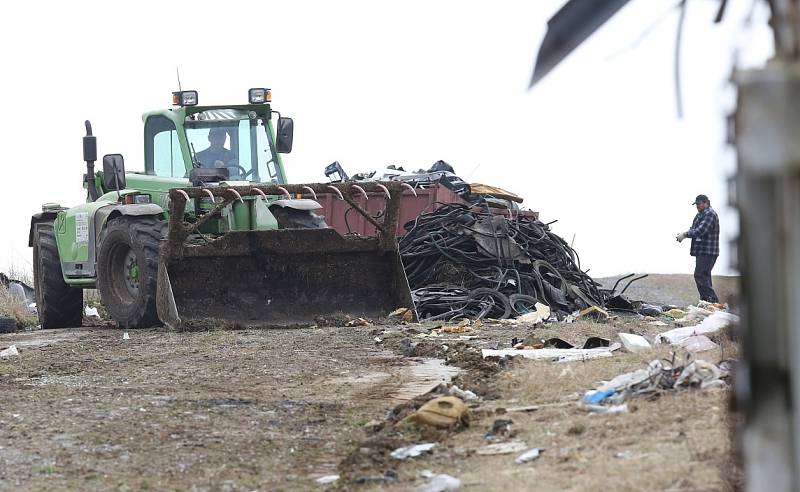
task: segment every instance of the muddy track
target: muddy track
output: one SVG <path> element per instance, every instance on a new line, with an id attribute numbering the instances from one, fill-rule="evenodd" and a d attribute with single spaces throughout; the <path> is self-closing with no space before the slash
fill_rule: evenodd
<path id="1" fill-rule="evenodd" d="M 4 395 L 0 418 L 0 489 L 30 490 L 91 489 L 293 490 L 319 487 L 314 480 L 321 476 L 336 473 L 340 462 L 363 439 L 365 422 L 384 419 L 392 408 L 440 383 L 448 370 L 435 361 L 398 355 L 374 340 L 375 327 L 352 327 L 174 333 L 163 330 L 129 331 L 130 340 L 123 340 L 123 331 L 112 329 L 51 330 L 0 336 L 0 346 L 16 344 L 22 355 L 0 361 L 0 394 Z"/>

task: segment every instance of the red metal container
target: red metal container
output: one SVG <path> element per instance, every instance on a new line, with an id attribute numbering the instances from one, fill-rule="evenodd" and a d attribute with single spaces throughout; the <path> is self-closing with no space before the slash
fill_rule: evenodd
<path id="1" fill-rule="evenodd" d="M 403 226 L 424 212 L 434 211 L 443 204 L 456 203 L 469 204 L 459 196 L 440 184 L 424 188 L 415 189 L 417 196 L 408 190 L 404 190 L 400 210 L 397 232 L 398 237 L 405 235 L 406 231 Z M 347 212 L 350 206 L 347 202 L 340 200 L 333 194 L 318 195 L 317 201 L 322 205 L 323 209 L 317 213 L 324 216 L 328 224 L 341 234 L 355 233 L 366 236 L 375 236 L 375 227 L 362 216 L 354 210 Z M 351 195 L 356 202 L 373 216 L 377 216 L 385 209 L 386 197 L 380 193 L 367 193 L 368 199 L 358 195 Z M 495 214 L 509 213 L 508 210 L 494 209 Z M 526 211 L 521 213 L 528 215 L 532 214 L 535 219 L 539 213 Z"/>

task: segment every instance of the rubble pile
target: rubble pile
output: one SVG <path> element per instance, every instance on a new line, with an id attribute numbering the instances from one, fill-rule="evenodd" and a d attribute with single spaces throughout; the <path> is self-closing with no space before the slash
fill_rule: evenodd
<path id="1" fill-rule="evenodd" d="M 483 207 L 460 204 L 448 204 L 422 215 L 404 225 L 408 233 L 400 240 L 400 252 L 420 318 L 450 320 L 466 318 L 475 319 L 489 318 L 500 319 L 512 318 L 535 310 L 536 303 L 547 304 L 556 316 L 561 316 L 589 306 L 604 306 L 604 295 L 596 282 L 580 268 L 578 255 L 562 238 L 552 232 L 549 226 L 527 215 L 506 210 L 506 215 L 497 214 L 484 202 Z"/>

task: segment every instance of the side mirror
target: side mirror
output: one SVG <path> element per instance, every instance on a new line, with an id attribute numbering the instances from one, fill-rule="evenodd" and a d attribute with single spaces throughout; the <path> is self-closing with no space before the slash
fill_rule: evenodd
<path id="1" fill-rule="evenodd" d="M 286 117 L 279 117 L 277 124 L 277 136 L 276 149 L 278 153 L 290 153 L 292 149 L 293 135 L 293 119 Z"/>
<path id="2" fill-rule="evenodd" d="M 118 191 L 126 187 L 124 163 L 123 155 L 119 154 L 103 155 L 103 187 L 107 192 L 113 190 Z"/>
<path id="3" fill-rule="evenodd" d="M 97 160 L 97 146 L 96 137 L 92 133 L 92 129 L 90 121 L 86 120 L 85 122 L 86 134 L 83 138 L 83 160 L 87 162 L 87 163 L 91 162 L 92 163 Z"/>

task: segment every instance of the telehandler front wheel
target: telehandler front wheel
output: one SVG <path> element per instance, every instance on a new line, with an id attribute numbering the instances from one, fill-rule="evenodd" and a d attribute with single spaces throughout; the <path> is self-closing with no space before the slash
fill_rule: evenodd
<path id="1" fill-rule="evenodd" d="M 83 289 L 69 286 L 64 280 L 52 223 L 40 223 L 35 225 L 33 243 L 33 265 L 36 303 L 39 321 L 42 329 L 77 327 L 81 327 L 83 312 Z"/>
<path id="2" fill-rule="evenodd" d="M 100 242 L 97 267 L 98 276 L 97 285 L 103 302 L 108 312 L 121 328 L 141 328 L 159 325 L 156 304 L 157 274 L 160 241 L 163 236 L 164 222 L 154 216 L 121 217 L 112 221 L 107 227 Z"/>

